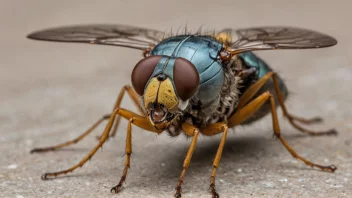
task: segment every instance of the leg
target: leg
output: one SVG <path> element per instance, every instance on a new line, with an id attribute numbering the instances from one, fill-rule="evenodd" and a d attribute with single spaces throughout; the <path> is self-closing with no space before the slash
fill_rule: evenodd
<path id="1" fill-rule="evenodd" d="M 140 98 L 136 92 L 128 85 L 125 85 L 122 90 L 121 90 L 114 107 L 114 109 L 119 108 L 123 98 L 125 92 L 127 91 L 128 95 L 129 95 L 136 106 L 141 114 L 142 115 L 144 115 L 144 113 L 140 106 L 139 101 L 140 103 Z M 116 134 L 120 121 L 121 116 L 117 116 L 117 118 L 115 124 L 111 133 L 110 137 L 114 137 Z"/>
<path id="2" fill-rule="evenodd" d="M 45 173 L 41 178 L 45 180 L 49 177 L 55 177 L 59 175 L 66 174 L 70 172 L 72 172 L 76 169 L 83 166 L 97 151 L 104 143 L 107 139 L 110 131 L 114 122 L 116 115 L 119 115 L 127 119 L 131 119 L 133 117 L 141 117 L 136 114 L 127 110 L 119 108 L 115 109 L 111 116 L 110 115 L 109 121 L 104 131 L 98 144 L 91 150 L 89 154 L 85 157 L 76 165 L 71 167 L 71 168 L 61 171 L 49 173 Z M 146 119 L 142 121 L 137 123 L 140 127 L 150 131 L 160 133 L 160 131 L 158 131 L 152 126 L 148 122 L 147 118 L 143 118 Z"/>
<path id="3" fill-rule="evenodd" d="M 260 79 L 243 93 L 238 104 L 237 109 L 240 109 L 250 101 L 259 90 L 268 80 L 273 79 L 274 86 L 275 90 L 279 103 L 282 108 L 284 116 L 287 117 L 291 125 L 297 129 L 301 132 L 306 133 L 310 135 L 335 135 L 338 133 L 333 129 L 326 131 L 314 131 L 307 129 L 304 128 L 296 124 L 295 121 L 305 124 L 309 124 L 322 121 L 322 119 L 318 117 L 317 117 L 310 119 L 306 119 L 302 118 L 292 115 L 287 111 L 282 94 L 279 87 L 277 78 L 275 73 L 274 72 L 270 72 Z"/>
<path id="4" fill-rule="evenodd" d="M 279 88 L 278 81 L 276 76 L 275 74 L 272 76 L 275 88 L 275 91 L 279 101 L 279 103 L 283 111 L 284 116 L 287 117 L 292 126 L 293 126 L 301 132 L 316 136 L 319 135 L 337 135 L 337 131 L 335 129 L 331 129 L 326 131 L 314 131 L 307 129 L 304 128 L 296 124 L 294 121 L 297 121 L 305 124 L 309 124 L 322 121 L 323 120 L 319 117 L 316 117 L 309 119 L 302 118 L 292 115 L 288 112 L 283 99 L 281 92 Z"/>
<path id="5" fill-rule="evenodd" d="M 213 198 L 219 198 L 219 194 L 216 192 L 215 185 L 215 178 L 217 169 L 219 166 L 220 161 L 225 143 L 228 131 L 228 127 L 226 124 L 222 123 L 217 123 L 210 125 L 202 130 L 202 134 L 203 133 L 206 135 L 214 135 L 223 132 L 221 140 L 213 163 L 213 169 L 211 177 L 210 186 L 210 188 L 212 195 Z"/>
<path id="6" fill-rule="evenodd" d="M 185 123 L 182 126 L 183 131 L 189 136 L 193 137 L 192 140 L 191 144 L 189 148 L 185 159 L 183 165 L 183 170 L 179 179 L 178 184 L 177 182 L 176 192 L 174 196 L 176 198 L 180 198 L 181 196 L 182 189 L 181 187 L 183 183 L 184 178 L 187 170 L 190 164 L 191 158 L 194 151 L 197 140 L 199 134 L 199 130 L 195 127 L 192 125 Z"/>
<path id="7" fill-rule="evenodd" d="M 307 165 L 312 167 L 316 167 L 324 171 L 330 172 L 334 172 L 337 168 L 333 165 L 328 166 L 324 166 L 310 162 L 296 153 L 291 147 L 284 139 L 281 135 L 280 129 L 275 106 L 275 101 L 273 96 L 268 92 L 266 92 L 261 95 L 253 100 L 247 105 L 241 109 L 234 115 L 229 119 L 229 126 L 232 127 L 240 124 L 252 114 L 258 110 L 267 100 L 270 100 L 271 106 L 271 110 L 273 123 L 274 133 L 277 137 L 291 154 L 294 157 L 302 161 Z"/>
<path id="8" fill-rule="evenodd" d="M 96 128 L 105 120 L 109 119 L 111 115 L 109 114 L 110 115 L 105 115 L 97 121 L 86 131 L 78 137 L 70 141 L 53 146 L 41 148 L 34 148 L 34 149 L 29 152 L 31 153 L 40 152 L 53 151 L 60 148 L 66 147 L 73 144 L 77 143 L 89 134 Z M 123 98 L 125 90 L 126 91 L 127 91 L 131 97 L 132 99 L 139 109 L 140 112 L 143 112 L 139 106 L 138 103 L 139 97 L 133 90 L 130 86 L 126 85 L 120 92 L 120 93 L 115 103 L 114 110 L 119 107 Z M 114 136 L 116 133 L 118 125 L 120 120 L 120 116 L 117 117 L 111 136 Z M 99 139 L 101 138 L 100 136 Z"/>
<path id="9" fill-rule="evenodd" d="M 130 167 L 130 163 L 132 151 L 132 125 L 134 118 L 131 118 L 128 122 L 127 132 L 126 139 L 126 158 L 125 167 L 123 170 L 122 176 L 118 185 L 115 186 L 109 191 L 117 193 L 121 190 L 123 182 L 126 180 L 127 172 Z"/>
<path id="10" fill-rule="evenodd" d="M 105 115 L 95 123 L 86 131 L 78 137 L 70 141 L 63 143 L 59 144 L 55 146 L 40 148 L 35 148 L 30 151 L 30 153 L 39 152 L 53 151 L 57 149 L 65 147 L 78 142 L 88 135 L 89 134 L 105 120 L 110 118 L 111 115 Z"/>
<path id="11" fill-rule="evenodd" d="M 128 170 L 130 167 L 130 159 L 132 152 L 132 124 L 136 124 L 135 125 L 147 130 L 158 133 L 161 133 L 162 131 L 155 130 L 151 130 L 151 126 L 152 127 L 148 119 L 144 117 L 139 116 L 135 114 L 129 120 L 126 138 L 126 150 L 125 148 L 126 155 L 125 168 L 124 166 L 123 174 L 118 184 L 111 189 L 111 192 L 117 193 L 121 191 L 122 185 L 126 179 Z"/>
<path id="12" fill-rule="evenodd" d="M 125 180 L 127 176 L 128 169 L 130 168 L 130 157 L 132 153 L 132 133 L 131 135 L 132 128 L 132 124 L 134 120 L 134 118 L 131 118 L 129 121 L 127 130 L 126 141 L 126 146 L 125 151 L 126 157 L 125 166 L 123 171 L 123 175 L 120 180 L 118 184 L 119 185 L 114 186 L 111 190 L 111 192 L 115 192 L 116 193 L 120 192 L 122 185 Z"/>
<path id="13" fill-rule="evenodd" d="M 144 113 L 140 106 L 139 101 L 140 103 L 140 98 L 136 92 L 128 85 L 125 85 L 120 92 L 118 97 L 115 103 L 114 109 L 119 108 L 120 108 L 121 103 L 125 93 L 127 91 L 128 94 L 138 109 L 142 116 Z M 121 117 L 119 116 L 117 116 L 116 120 L 111 133 L 110 136 L 110 137 L 114 137 L 116 134 L 120 121 Z M 99 140 L 100 138 L 98 135 L 97 139 Z"/>

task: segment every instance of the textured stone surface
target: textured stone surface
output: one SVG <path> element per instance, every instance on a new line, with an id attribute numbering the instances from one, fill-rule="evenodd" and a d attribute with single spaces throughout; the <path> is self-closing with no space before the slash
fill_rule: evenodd
<path id="1" fill-rule="evenodd" d="M 71 44 L 36 42 L 25 39 L 25 35 L 33 30 L 59 25 L 89 23 L 121 23 L 149 27 L 162 30 L 181 27 L 187 23 L 189 28 L 196 29 L 203 24 L 205 28 L 244 27 L 259 25 L 284 25 L 310 28 L 334 35 L 340 43 L 332 48 L 316 50 L 270 51 L 257 53 L 262 57 L 285 78 L 292 93 L 287 105 L 290 112 L 307 117 L 319 115 L 325 118 L 325 124 L 311 126 L 315 129 L 325 129 L 334 127 L 341 133 L 336 137 L 309 137 L 296 131 L 285 120 L 280 118 L 282 133 L 289 143 L 304 157 L 321 164 L 335 164 L 339 169 L 333 174 L 313 169 L 292 158 L 279 141 L 273 139 L 270 116 L 249 127 L 240 127 L 230 134 L 227 141 L 217 178 L 217 189 L 222 197 L 350 197 L 352 192 L 352 96 L 351 92 L 352 72 L 351 6 L 350 1 L 292 1 L 288 3 L 281 1 L 222 1 L 174 1 L 170 2 L 149 0 L 143 4 L 133 0 L 107 1 L 50 1 L 40 0 L 25 1 L 1 1 L 0 12 L 1 31 L 0 42 L 0 192 L 0 197 L 142 197 L 172 197 L 189 143 L 185 137 L 171 138 L 164 134 L 157 136 L 137 128 L 133 128 L 133 159 L 125 188 L 120 195 L 111 195 L 109 189 L 117 183 L 122 172 L 124 161 L 124 146 L 127 124 L 123 122 L 116 137 L 112 139 L 82 168 L 69 175 L 48 181 L 42 181 L 39 176 L 46 171 L 61 170 L 75 164 L 97 143 L 94 137 L 103 131 L 103 125 L 79 144 L 54 152 L 29 155 L 30 148 L 56 144 L 76 137 L 102 115 L 109 112 L 121 87 L 130 81 L 129 76 L 134 65 L 141 57 L 139 52 L 128 49 Z M 197 147 L 183 187 L 183 197 L 209 197 L 208 188 L 212 162 L 220 137 L 201 137 Z M 129 99 L 123 101 L 123 107 L 134 109 Z"/>

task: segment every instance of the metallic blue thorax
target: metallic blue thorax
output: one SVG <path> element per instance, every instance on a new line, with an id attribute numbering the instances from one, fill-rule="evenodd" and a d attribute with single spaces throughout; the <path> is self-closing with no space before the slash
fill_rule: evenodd
<path id="1" fill-rule="evenodd" d="M 182 35 L 168 38 L 164 40 L 151 50 L 151 55 L 162 55 L 164 56 L 157 65 L 152 76 L 157 74 L 163 72 L 173 79 L 173 69 L 176 57 L 181 57 L 190 61 L 196 68 L 200 77 L 200 83 L 197 95 L 202 104 L 207 104 L 215 99 L 220 93 L 224 80 L 224 72 L 221 64 L 217 59 L 219 53 L 223 45 L 212 37 L 206 36 L 186 35 Z"/>

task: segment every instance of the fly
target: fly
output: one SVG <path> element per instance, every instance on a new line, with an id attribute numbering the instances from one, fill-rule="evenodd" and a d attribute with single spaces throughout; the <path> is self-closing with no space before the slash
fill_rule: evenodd
<path id="1" fill-rule="evenodd" d="M 334 129 L 323 131 L 314 131 L 302 126 L 322 121 L 319 117 L 309 119 L 301 118 L 289 113 L 284 103 L 288 95 L 288 90 L 281 78 L 261 59 L 251 52 L 257 50 L 298 49 L 320 48 L 332 46 L 338 43 L 335 39 L 327 35 L 306 29 L 287 27 L 263 27 L 240 29 L 225 29 L 215 33 L 202 33 L 174 35 L 168 35 L 160 31 L 124 25 L 100 25 L 82 25 L 52 28 L 35 32 L 29 35 L 28 38 L 39 40 L 96 44 L 118 46 L 142 50 L 144 58 L 136 64 L 131 75 L 132 87 L 128 85 L 123 87 L 117 99 L 112 112 L 98 120 L 93 126 L 77 138 L 62 144 L 50 147 L 32 149 L 31 153 L 55 150 L 76 143 L 85 137 L 105 120 L 109 121 L 97 144 L 86 157 L 76 165 L 62 171 L 45 173 L 42 177 L 43 180 L 71 172 L 85 164 L 109 138 L 115 135 L 118 128 L 120 117 L 128 120 L 128 124 L 126 140 L 126 161 L 121 179 L 110 191 L 116 193 L 120 192 L 130 166 L 130 159 L 132 151 L 132 126 L 137 126 L 150 132 L 160 134 L 165 131 L 171 136 L 177 136 L 182 133 L 192 138 L 191 143 L 183 164 L 183 170 L 179 179 L 174 197 L 181 197 L 183 181 L 196 145 L 199 134 L 207 136 L 223 134 L 214 160 L 210 183 L 210 191 L 213 197 L 219 197 L 215 187 L 215 178 L 228 132 L 229 128 L 251 123 L 270 113 L 272 117 L 274 134 L 292 155 L 309 166 L 318 168 L 324 171 L 333 172 L 337 169 L 334 165 L 325 166 L 314 163 L 302 157 L 294 151 L 281 135 L 277 116 L 276 107 L 281 106 L 284 115 L 293 127 L 304 133 L 311 135 L 337 135 Z M 126 92 L 139 109 L 138 113 L 122 108 L 120 104 Z"/>

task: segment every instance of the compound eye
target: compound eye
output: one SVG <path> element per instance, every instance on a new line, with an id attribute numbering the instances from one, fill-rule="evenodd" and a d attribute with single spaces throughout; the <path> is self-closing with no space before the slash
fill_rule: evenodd
<path id="1" fill-rule="evenodd" d="M 163 56 L 152 56 L 145 58 L 138 62 L 134 68 L 132 72 L 131 77 L 132 84 L 135 90 L 139 95 L 143 95 L 145 87 L 151 76 L 152 75 L 157 64 L 162 57 Z"/>
<path id="2" fill-rule="evenodd" d="M 189 61 L 183 58 L 177 58 L 175 62 L 174 71 L 174 81 L 176 88 L 176 90 L 180 98 L 185 101 L 192 97 L 196 92 L 198 89 L 200 79 L 199 78 L 199 74 L 197 70 L 193 64 Z"/>

